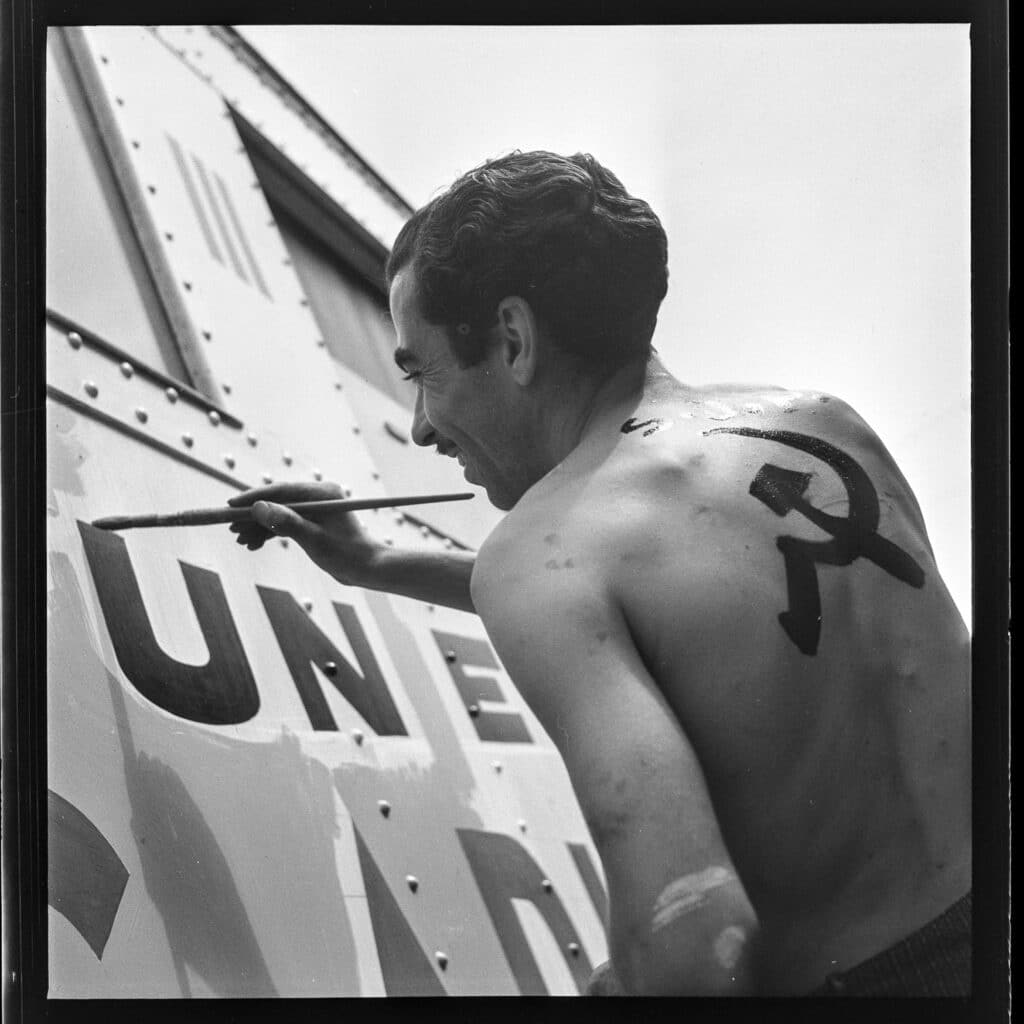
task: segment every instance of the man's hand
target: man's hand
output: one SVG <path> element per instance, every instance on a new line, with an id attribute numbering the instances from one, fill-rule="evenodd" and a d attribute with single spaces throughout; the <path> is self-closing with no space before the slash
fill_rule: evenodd
<path id="1" fill-rule="evenodd" d="M 272 537 L 292 538 L 318 566 L 342 584 L 391 593 L 468 612 L 475 611 L 469 588 L 476 553 L 467 550 L 431 551 L 392 548 L 376 540 L 364 529 L 354 512 L 315 511 L 300 515 L 285 506 L 297 502 L 342 499 L 344 495 L 340 486 L 330 483 L 281 483 L 250 489 L 228 500 L 232 507 L 252 506 L 254 520 L 230 525 L 238 543 L 254 551 L 260 548 Z"/>
<path id="2" fill-rule="evenodd" d="M 621 985 L 609 961 L 598 966 L 594 971 L 589 981 L 585 992 L 586 996 L 625 996 L 626 994 Z"/>
<path id="3" fill-rule="evenodd" d="M 228 504 L 234 507 L 253 506 L 253 521 L 231 524 L 230 530 L 237 535 L 237 542 L 255 552 L 271 537 L 286 537 L 294 540 L 319 567 L 343 584 L 366 586 L 372 576 L 375 564 L 385 547 L 370 536 L 352 512 L 310 512 L 304 517 L 284 506 L 291 503 L 343 499 L 344 494 L 340 486 L 332 483 L 280 483 L 248 490 L 229 499 Z"/>

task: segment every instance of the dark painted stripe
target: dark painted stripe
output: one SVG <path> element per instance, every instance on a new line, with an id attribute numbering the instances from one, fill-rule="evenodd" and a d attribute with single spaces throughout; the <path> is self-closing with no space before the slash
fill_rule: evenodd
<path id="1" fill-rule="evenodd" d="M 602 922 L 607 930 L 608 922 L 608 903 L 607 896 L 599 875 L 586 846 L 576 843 L 567 843 L 568 848 L 590 898 Z"/>
<path id="2" fill-rule="evenodd" d="M 245 282 L 249 284 L 249 279 L 239 259 L 208 177 L 204 165 L 193 152 L 192 159 L 212 211 L 223 242 L 236 272 Z"/>
<path id="3" fill-rule="evenodd" d="M 218 248 L 210 226 L 202 207 L 201 201 L 191 177 L 184 155 L 178 142 L 171 135 L 165 135 L 171 147 L 188 195 L 211 253 L 217 261 L 223 263 L 223 258 Z"/>
<path id="4" fill-rule="evenodd" d="M 46 385 L 47 396 L 86 416 L 96 420 L 182 464 L 216 479 L 240 491 L 248 489 L 253 485 L 242 481 L 180 451 L 165 443 L 98 409 L 94 406 L 76 398 L 51 385 Z"/>
<path id="5" fill-rule="evenodd" d="M 92 822 L 71 803 L 50 790 L 48 796 L 48 903 L 71 923 L 86 941 L 98 959 L 102 958 L 130 874 L 114 849 Z"/>
<path id="6" fill-rule="evenodd" d="M 509 835 L 459 828 L 457 834 L 504 952 L 506 959 L 522 995 L 548 995 L 548 990 L 512 902 L 516 899 L 528 900 L 536 907 L 551 933 L 579 991 L 584 991 L 593 967 L 558 893 L 544 888 L 544 876 L 540 867 L 525 847 Z"/>
<path id="7" fill-rule="evenodd" d="M 250 247 L 242 225 L 238 217 L 225 184 L 218 174 L 214 173 L 215 178 L 240 244 L 260 291 L 273 302 L 271 295 Z"/>
<path id="8" fill-rule="evenodd" d="M 353 828 L 382 975 L 388 996 L 443 996 L 447 994 L 372 856 L 358 831 L 353 824 Z"/>
<path id="9" fill-rule="evenodd" d="M 470 714 L 479 738 L 488 741 L 518 743 L 533 743 L 532 739 L 520 715 L 512 711 L 506 712 L 480 708 L 481 701 L 506 703 L 506 699 L 494 675 L 468 675 L 462 666 L 500 671 L 501 667 L 486 642 L 477 638 L 432 630 L 435 641 L 446 661 L 450 674 L 462 701 Z"/>

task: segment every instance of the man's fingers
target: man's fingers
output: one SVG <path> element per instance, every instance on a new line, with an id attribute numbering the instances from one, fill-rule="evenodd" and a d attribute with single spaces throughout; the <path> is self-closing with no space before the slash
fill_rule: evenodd
<path id="1" fill-rule="evenodd" d="M 259 500 L 252 507 L 252 515 L 254 522 L 274 536 L 285 537 L 292 537 L 301 542 L 309 538 L 313 532 L 319 529 L 316 525 L 284 506 L 270 501 Z"/>

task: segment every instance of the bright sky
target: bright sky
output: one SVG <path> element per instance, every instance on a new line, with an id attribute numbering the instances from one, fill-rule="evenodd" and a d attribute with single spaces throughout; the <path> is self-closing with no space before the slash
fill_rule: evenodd
<path id="1" fill-rule="evenodd" d="M 242 27 L 243 34 L 414 207 L 482 160 L 517 148 L 591 152 L 659 213 L 669 237 L 670 287 L 654 344 L 677 377 L 692 383 L 738 380 L 820 389 L 848 400 L 880 434 L 918 495 L 943 577 L 970 626 L 970 316 L 969 41 L 967 25 L 841 26 L 609 26 L 547 27 L 330 26 Z"/>

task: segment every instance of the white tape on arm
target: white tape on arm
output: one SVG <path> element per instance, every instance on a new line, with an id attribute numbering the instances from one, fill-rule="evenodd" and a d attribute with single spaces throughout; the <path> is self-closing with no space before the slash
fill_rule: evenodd
<path id="1" fill-rule="evenodd" d="M 659 895 L 653 907 L 651 927 L 652 932 L 656 932 L 669 924 L 680 916 L 692 912 L 704 904 L 707 893 L 729 883 L 739 881 L 731 870 L 721 866 L 713 866 L 675 880 L 665 887 Z"/>

